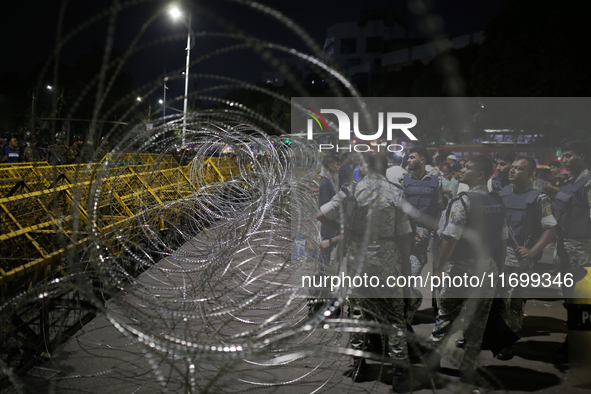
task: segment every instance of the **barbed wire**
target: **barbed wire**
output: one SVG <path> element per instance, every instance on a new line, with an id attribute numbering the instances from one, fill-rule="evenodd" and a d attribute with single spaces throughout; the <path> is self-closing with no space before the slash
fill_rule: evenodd
<path id="1" fill-rule="evenodd" d="M 395 328 L 375 322 L 363 322 L 345 317 L 346 300 L 342 298 L 309 316 L 308 299 L 312 297 L 295 280 L 316 273 L 316 262 L 302 263 L 293 259 L 294 235 L 317 241 L 319 228 L 314 216 L 318 202 L 308 191 L 317 187 L 320 155 L 311 141 L 292 135 L 288 145 L 274 134 L 289 134 L 290 130 L 243 103 L 213 95 L 230 87 L 263 94 L 287 105 L 291 98 L 273 90 L 223 75 L 193 73 L 189 77 L 220 82 L 214 86 L 191 92 L 188 99 L 218 106 L 189 112 L 183 124 L 183 115 L 175 114 L 153 121 L 150 130 L 137 116 L 135 96 L 148 97 L 160 88 L 161 80 L 146 84 L 109 108 L 103 108 L 103 95 L 111 88 L 125 61 L 151 48 L 185 37 L 174 35 L 147 42 L 135 41 L 120 59 L 105 58 L 97 75 L 68 110 L 70 118 L 84 101 L 95 100 L 95 113 L 87 141 L 97 140 L 99 114 L 121 114 L 117 120 L 131 125 L 126 129 L 117 124 L 108 130 L 108 139 L 118 141 L 99 167 L 79 167 L 77 178 L 93 181 L 75 192 L 72 206 L 54 205 L 56 217 L 73 217 L 67 229 L 53 226 L 54 232 L 72 231 L 62 245 L 66 249 L 72 239 L 88 237 L 87 247 L 67 253 L 61 272 L 50 272 L 47 280 L 19 291 L 0 308 L 3 326 L 24 310 L 37 311 L 64 297 L 82 309 L 86 302 L 99 312 L 93 320 L 82 325 L 82 313 L 70 315 L 50 326 L 57 334 L 42 333 L 41 337 L 69 337 L 61 346 L 51 349 L 46 341 L 42 365 L 53 377 L 35 381 L 18 376 L 12 366 L 1 360 L 2 370 L 12 384 L 11 392 L 26 392 L 36 385 L 46 392 L 276 392 L 279 386 L 296 386 L 299 392 L 385 391 L 389 365 L 381 366 L 373 384 L 356 387 L 344 373 L 350 368 L 350 355 L 366 355 L 347 346 L 348 336 L 352 332 L 393 333 Z M 280 66 L 279 57 L 290 55 L 324 77 L 331 96 L 360 97 L 350 81 L 323 61 L 320 48 L 294 21 L 267 6 L 249 1 L 234 1 L 250 10 L 262 13 L 298 35 L 309 48 L 309 53 L 300 52 L 277 43 L 268 43 L 226 26 L 238 44 L 217 48 L 191 61 L 191 68 L 222 54 L 231 54 L 238 63 L 242 50 L 253 53 L 282 73 L 288 85 L 302 97 L 311 94 L 296 74 Z M 133 11 L 148 1 L 121 2 L 65 33 L 54 54 L 65 52 L 69 41 L 99 20 L 107 19 L 113 36 L 118 12 Z M 182 178 L 175 195 L 165 198 L 159 191 Z M 219 38 L 218 32 L 194 32 L 196 41 Z M 141 167 L 143 177 L 138 181 L 124 161 Z M 152 163 L 140 163 L 143 153 L 160 152 Z M 333 305 L 344 307 L 342 318 L 326 313 Z M 173 168 L 165 158 L 173 154 L 181 165 Z M 122 221 L 121 205 L 130 207 L 129 218 Z M 89 95 L 95 85 L 99 87 L 96 99 Z M 68 328 L 79 323 L 79 332 L 71 333 Z M 124 189 L 133 190 L 121 204 Z M 220 156 L 229 147 L 233 158 Z M 181 190 L 185 178 L 193 187 Z M 85 207 L 86 216 L 79 213 L 77 207 Z M 437 385 L 427 373 L 433 391 Z M 184 97 L 174 97 L 171 102 L 179 102 Z M 378 360 L 388 361 L 387 352 Z M 316 242 L 308 246 L 317 251 Z"/>

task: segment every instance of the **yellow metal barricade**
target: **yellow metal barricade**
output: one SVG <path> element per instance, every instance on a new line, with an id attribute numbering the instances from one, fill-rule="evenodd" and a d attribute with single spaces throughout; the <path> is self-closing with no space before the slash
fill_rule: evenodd
<path id="1" fill-rule="evenodd" d="M 116 257 L 126 248 L 144 241 L 151 231 L 160 231 L 181 222 L 186 213 L 176 201 L 186 201 L 191 204 L 190 198 L 199 197 L 203 187 L 213 182 L 225 182 L 240 174 L 238 168 L 230 159 L 222 157 L 198 157 L 188 164 L 180 167 L 173 156 L 141 153 L 109 154 L 109 166 L 96 163 L 73 165 L 50 166 L 45 163 L 19 163 L 15 165 L 0 165 L 0 283 L 3 298 L 20 290 L 9 286 L 30 286 L 44 278 L 47 266 L 52 265 L 54 270 L 61 269 L 62 258 L 69 249 L 82 247 L 88 243 L 89 216 L 88 211 L 91 191 L 96 190 L 97 196 L 93 196 L 91 209 L 96 212 L 92 227 L 105 236 L 103 243 Z M 167 203 L 165 210 L 160 208 Z"/>

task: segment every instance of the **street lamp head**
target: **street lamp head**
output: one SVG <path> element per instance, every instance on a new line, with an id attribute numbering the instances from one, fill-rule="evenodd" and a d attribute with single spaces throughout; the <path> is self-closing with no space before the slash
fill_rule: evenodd
<path id="1" fill-rule="evenodd" d="M 137 97 L 136 101 L 137 100 L 139 102 L 143 101 L 142 100 L 141 97 Z"/>
<path id="2" fill-rule="evenodd" d="M 170 8 L 169 12 L 171 16 L 175 19 L 177 19 L 181 17 L 181 11 L 175 6 L 174 6 Z"/>
<path id="3" fill-rule="evenodd" d="M 50 90 L 52 90 L 52 86 L 51 85 L 47 85 L 47 89 Z"/>
<path id="4" fill-rule="evenodd" d="M 159 101 L 159 104 L 163 104 L 163 100 L 161 98 Z"/>

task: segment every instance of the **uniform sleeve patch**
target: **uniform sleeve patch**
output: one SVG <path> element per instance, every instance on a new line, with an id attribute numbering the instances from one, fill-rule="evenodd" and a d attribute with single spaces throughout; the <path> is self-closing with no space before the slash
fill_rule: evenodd
<path id="1" fill-rule="evenodd" d="M 544 211 L 544 215 L 546 216 L 551 215 L 552 211 L 550 206 L 547 206 Z"/>

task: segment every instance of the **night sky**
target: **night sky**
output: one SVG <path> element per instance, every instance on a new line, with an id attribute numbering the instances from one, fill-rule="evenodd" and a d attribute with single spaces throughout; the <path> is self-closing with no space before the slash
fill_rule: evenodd
<path id="1" fill-rule="evenodd" d="M 43 62 L 55 47 L 61 0 L 11 1 L 9 13 L 6 7 L 2 13 L 3 60 L 0 64 L 0 74 L 16 72 L 22 77 L 31 72 L 36 64 Z M 321 47 L 324 43 L 327 28 L 335 23 L 356 21 L 364 11 L 389 7 L 408 19 L 411 37 L 423 37 L 417 18 L 408 9 L 407 2 L 388 0 L 347 1 L 337 0 L 304 0 L 296 2 L 280 0 L 265 0 L 261 2 L 277 9 L 303 27 Z M 234 2 L 221 0 L 178 1 L 180 8 L 191 10 L 193 16 L 192 27 L 195 32 L 206 31 L 227 32 L 229 27 L 245 32 L 251 36 L 278 43 L 308 52 L 300 38 L 273 19 Z M 149 43 L 165 37 L 173 37 L 172 41 L 151 46 L 134 55 L 127 63 L 124 70 L 132 75 L 135 87 L 157 80 L 159 75 L 184 68 L 185 59 L 186 29 L 179 21 L 175 22 L 166 14 L 161 14 L 149 25 L 139 43 Z M 68 34 L 83 26 L 63 48 L 61 58 L 64 63 L 73 65 L 82 53 L 87 51 L 92 43 L 105 44 L 107 30 L 109 26 L 108 17 L 99 17 L 112 2 L 104 0 L 77 0 L 68 2 L 62 27 L 63 34 Z M 445 34 L 452 36 L 483 30 L 487 22 L 506 7 L 510 0 L 446 0 L 433 2 L 432 12 L 441 17 Z M 256 84 L 265 68 L 256 55 L 241 52 L 219 57 L 192 68 L 191 72 L 208 73 L 236 77 Z M 126 50 L 133 38 L 145 23 L 160 9 L 169 5 L 170 1 L 140 1 L 138 5 L 126 8 L 120 13 L 115 24 L 114 47 L 122 53 Z M 192 60 L 199 56 L 236 41 L 215 39 L 198 39 L 191 53 Z M 180 79 L 171 86 L 171 94 L 181 94 L 183 85 Z M 208 11 L 225 20 L 220 24 L 207 15 Z M 99 18 L 97 22 L 89 24 L 91 18 Z"/>

